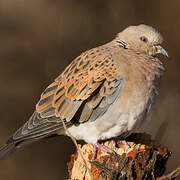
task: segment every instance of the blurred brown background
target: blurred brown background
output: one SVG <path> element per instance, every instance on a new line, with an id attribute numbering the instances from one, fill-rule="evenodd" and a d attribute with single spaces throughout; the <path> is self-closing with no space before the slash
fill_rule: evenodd
<path id="1" fill-rule="evenodd" d="M 146 129 L 153 134 L 154 139 L 158 140 L 162 145 L 166 145 L 173 153 L 168 165 L 168 170 L 171 170 L 180 164 L 180 154 L 179 150 L 180 146 L 179 136 L 180 126 L 180 74 L 179 70 L 180 62 L 180 51 L 179 47 L 180 39 L 180 0 L 175 0 L 171 1 L 165 0 L 152 1 L 128 0 L 96 0 L 27 0 L 0 0 L 0 100 L 1 98 L 0 111 L 1 116 L 0 123 L 0 145 L 21 125 L 26 121 L 33 111 L 40 94 L 45 88 L 66 66 L 75 57 L 85 50 L 102 44 L 112 39 L 116 33 L 120 31 L 127 26 L 143 23 L 151 25 L 159 30 L 164 37 L 165 41 L 163 47 L 168 50 L 170 57 L 168 60 L 162 57 L 166 70 L 161 85 L 161 92 L 153 116 L 153 120 Z M 69 161 L 70 155 L 75 149 L 73 144 L 69 138 L 61 136 L 50 140 L 46 140 L 27 147 L 15 153 L 6 160 L 0 161 L 0 179 L 17 180 L 42 180 L 54 180 L 67 179 L 66 163 Z"/>

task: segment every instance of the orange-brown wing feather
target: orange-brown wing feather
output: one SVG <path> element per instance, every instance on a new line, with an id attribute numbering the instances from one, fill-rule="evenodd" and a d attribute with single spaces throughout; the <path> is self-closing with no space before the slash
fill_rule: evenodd
<path id="1" fill-rule="evenodd" d="M 101 102 L 101 108 L 105 111 L 109 106 L 113 101 L 114 103 L 115 98 L 109 98 L 112 96 L 116 96 L 115 92 L 119 89 L 121 80 L 118 76 L 117 69 L 116 65 L 114 61 L 111 57 L 106 48 L 99 47 L 85 52 L 75 59 L 64 71 L 59 77 L 55 79 L 55 82 L 50 85 L 41 96 L 41 98 L 36 107 L 37 112 L 39 112 L 42 116 L 47 114 L 56 116 L 67 121 L 71 121 L 75 116 L 77 114 L 76 118 L 81 122 L 87 121 L 93 113 L 93 112 Z M 51 113 L 46 112 L 51 109 Z"/>
<path id="2" fill-rule="evenodd" d="M 18 146 L 35 139 L 40 139 L 56 133 L 61 134 L 65 133 L 62 124 L 61 119 L 64 119 L 68 128 L 75 122 L 82 123 L 86 121 L 95 121 L 98 117 L 103 115 L 109 107 L 117 98 L 119 96 L 122 89 L 123 81 L 118 75 L 117 66 L 112 58 L 110 54 L 108 54 L 108 49 L 101 46 L 101 47 L 93 49 L 83 53 L 72 62 L 64 71 L 59 77 L 57 77 L 53 83 L 49 85 L 41 95 L 40 99 L 36 106 L 36 110 L 27 122 L 7 141 L 7 144 L 18 144 Z"/>

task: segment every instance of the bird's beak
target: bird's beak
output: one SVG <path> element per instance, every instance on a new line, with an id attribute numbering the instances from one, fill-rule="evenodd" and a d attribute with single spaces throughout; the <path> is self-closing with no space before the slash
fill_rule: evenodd
<path id="1" fill-rule="evenodd" d="M 156 48 L 156 54 L 163 54 L 163 55 L 168 57 L 168 54 L 166 50 L 159 45 L 155 46 Z"/>

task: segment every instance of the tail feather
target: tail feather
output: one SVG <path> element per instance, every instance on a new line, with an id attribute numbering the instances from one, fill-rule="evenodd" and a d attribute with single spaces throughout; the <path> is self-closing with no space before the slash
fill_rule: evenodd
<path id="1" fill-rule="evenodd" d="M 30 136 L 30 137 L 23 138 L 22 140 L 16 141 L 13 140 L 13 136 L 8 139 L 5 145 L 0 148 L 0 160 L 5 159 L 7 156 L 16 151 L 22 147 L 29 144 L 33 143 L 39 140 L 47 137 L 51 137 L 53 135 L 57 135 L 53 133 L 51 134 L 44 134 L 34 137 Z"/>
<path id="2" fill-rule="evenodd" d="M 18 146 L 17 146 L 13 143 L 8 143 L 10 144 L 5 144 L 4 146 L 0 148 L 0 160 L 5 158 L 6 157 L 10 154 L 17 150 Z"/>
<path id="3" fill-rule="evenodd" d="M 39 139 L 43 138 L 45 136 L 41 136 L 43 137 L 40 137 L 36 139 L 37 138 L 33 139 L 26 139 L 19 141 L 13 141 L 12 137 L 8 139 L 5 145 L 0 148 L 0 160 L 4 159 L 12 153 L 16 151 L 25 145 L 32 143 L 38 140 Z"/>
<path id="4" fill-rule="evenodd" d="M 19 129 L 7 140 L 6 144 L 2 147 L 0 147 L 0 159 L 2 159 L 6 157 L 8 155 L 17 150 L 23 146 L 27 144 L 29 144 L 43 138 L 49 137 L 53 135 L 57 135 L 64 134 L 64 130 L 65 131 L 61 121 L 58 119 L 56 122 L 55 120 L 51 118 L 55 118 L 57 119 L 57 117 L 52 117 L 50 118 L 52 119 L 44 119 L 40 117 L 39 118 L 39 113 L 35 112 L 34 113 L 27 123 L 26 123 Z M 69 127 L 73 124 L 70 122 L 66 122 L 66 126 Z M 34 123 L 35 120 L 40 122 L 38 123 L 40 124 L 36 123 L 38 122 Z"/>

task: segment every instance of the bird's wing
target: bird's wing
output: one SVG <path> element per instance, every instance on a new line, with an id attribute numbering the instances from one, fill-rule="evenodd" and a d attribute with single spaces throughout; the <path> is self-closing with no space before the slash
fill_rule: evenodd
<path id="1" fill-rule="evenodd" d="M 97 49 L 97 48 L 85 52 L 75 59 L 53 83 L 49 85 L 41 95 L 40 99 L 36 106 L 36 110 L 29 120 L 25 124 L 25 125 L 16 132 L 13 137 L 14 140 L 22 139 L 27 138 L 38 138 L 41 136 L 48 135 L 55 131 L 60 130 L 64 131 L 62 124 L 61 119 L 63 119 L 68 127 L 75 123 L 82 123 L 88 121 L 95 121 L 98 117 L 103 115 L 107 110 L 109 106 L 113 103 L 120 94 L 122 87 L 123 83 L 123 79 L 117 75 L 117 69 L 116 65 L 114 61 L 110 55 L 108 56 L 102 51 L 106 51 L 106 49 Z"/>

